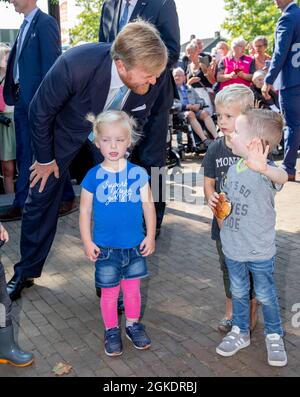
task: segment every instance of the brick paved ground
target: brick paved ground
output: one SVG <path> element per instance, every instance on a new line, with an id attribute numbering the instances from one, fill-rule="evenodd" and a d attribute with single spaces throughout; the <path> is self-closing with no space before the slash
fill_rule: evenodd
<path id="1" fill-rule="evenodd" d="M 215 348 L 222 336 L 216 331 L 218 320 L 223 316 L 224 292 L 215 247 L 210 238 L 210 228 L 211 214 L 207 207 L 174 202 L 169 205 L 161 236 L 157 242 L 157 250 L 149 262 L 151 277 L 143 282 L 143 292 L 144 321 L 153 343 L 150 351 L 136 351 L 124 337 L 124 354 L 119 358 L 108 358 L 103 351 L 103 329 L 99 313 L 99 306 L 93 285 L 93 266 L 83 255 L 78 228 L 78 213 L 74 213 L 59 220 L 58 230 L 55 241 L 42 276 L 36 280 L 36 286 L 23 292 L 22 299 L 14 303 L 13 308 L 16 335 L 22 348 L 32 350 L 36 356 L 33 367 L 18 369 L 1 365 L 0 376 L 54 376 L 51 370 L 57 362 L 69 362 L 74 368 L 68 376 L 250 376 L 300 376 L 300 326 L 294 329 L 291 324 L 292 305 L 300 301 L 300 224 L 299 220 L 300 204 L 300 183 L 287 183 L 283 191 L 277 196 L 276 205 L 278 213 L 277 232 L 278 258 L 275 278 L 280 292 L 280 305 L 286 332 L 286 345 L 289 361 L 288 366 L 282 369 L 271 368 L 267 365 L 261 320 L 253 334 L 251 346 L 233 357 L 225 359 L 215 354 Z M 10 244 L 5 247 L 3 258 L 8 278 L 12 275 L 12 266 L 19 257 L 20 222 L 6 224 L 11 236 Z M 196 167 L 199 163 L 189 160 L 184 165 Z M 193 189 L 192 194 L 202 196 L 202 189 Z"/>

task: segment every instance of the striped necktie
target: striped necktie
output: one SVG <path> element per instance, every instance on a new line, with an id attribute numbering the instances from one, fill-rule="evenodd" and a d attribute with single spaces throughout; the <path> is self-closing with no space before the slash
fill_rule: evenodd
<path id="1" fill-rule="evenodd" d="M 119 21 L 118 30 L 118 32 L 127 24 L 128 20 L 129 8 L 130 4 L 130 0 L 126 0 L 126 4 L 124 9 L 123 14 Z"/>
<path id="2" fill-rule="evenodd" d="M 113 98 L 112 100 L 104 110 L 121 110 L 122 108 L 123 101 L 129 89 L 126 85 L 122 85 L 124 86 L 120 87 L 116 94 Z M 91 132 L 88 138 L 89 138 L 90 142 L 94 140 L 94 135 L 92 130 Z"/>
<path id="3" fill-rule="evenodd" d="M 13 71 L 13 75 L 15 83 L 17 83 L 19 79 L 19 73 L 18 66 L 18 62 L 22 47 L 22 42 L 24 30 L 28 22 L 25 18 L 20 28 L 17 42 L 17 46 L 15 58 L 14 63 Z"/>
<path id="4" fill-rule="evenodd" d="M 122 105 L 124 98 L 126 95 L 129 89 L 128 88 L 126 85 L 122 85 L 124 86 L 120 87 L 116 94 L 105 110 L 120 110 L 122 109 Z"/>

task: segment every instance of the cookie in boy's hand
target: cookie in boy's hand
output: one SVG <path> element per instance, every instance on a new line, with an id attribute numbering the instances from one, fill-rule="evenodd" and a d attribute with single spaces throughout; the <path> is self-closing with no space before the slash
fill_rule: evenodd
<path id="1" fill-rule="evenodd" d="M 232 208 L 231 203 L 227 200 L 226 195 L 226 194 L 222 192 L 220 193 L 219 194 L 219 199 L 217 204 L 216 205 L 216 217 L 219 219 L 223 220 L 229 216 L 231 212 Z"/>

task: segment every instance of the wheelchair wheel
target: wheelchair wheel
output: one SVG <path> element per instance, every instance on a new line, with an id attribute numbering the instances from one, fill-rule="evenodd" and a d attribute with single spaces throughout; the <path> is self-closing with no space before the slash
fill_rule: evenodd
<path id="1" fill-rule="evenodd" d="M 176 167 L 181 167 L 181 162 L 179 153 L 175 149 L 171 148 L 168 150 L 167 157 L 167 167 L 170 169 Z"/>

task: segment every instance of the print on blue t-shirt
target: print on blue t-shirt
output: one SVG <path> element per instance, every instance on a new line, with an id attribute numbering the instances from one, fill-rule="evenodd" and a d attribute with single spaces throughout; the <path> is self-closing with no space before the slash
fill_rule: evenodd
<path id="1" fill-rule="evenodd" d="M 147 183 L 149 178 L 147 173 L 144 169 L 127 161 L 125 168 L 119 172 L 111 172 L 105 169 L 101 165 L 91 168 L 80 185 L 94 195 L 93 202 L 93 219 L 94 223 L 93 234 L 93 241 L 98 245 L 103 247 L 122 248 L 131 248 L 138 245 L 144 239 L 143 218 L 142 204 L 140 196 L 140 189 Z"/>

